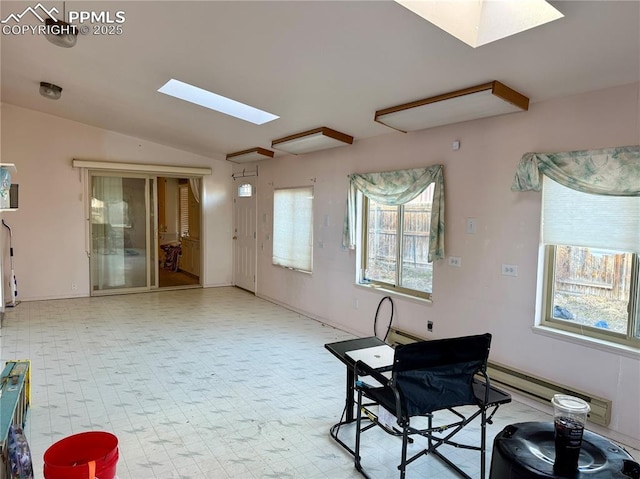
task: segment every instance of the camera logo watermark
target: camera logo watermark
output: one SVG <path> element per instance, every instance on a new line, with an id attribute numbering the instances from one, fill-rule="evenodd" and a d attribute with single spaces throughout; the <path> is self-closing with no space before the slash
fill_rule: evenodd
<path id="1" fill-rule="evenodd" d="M 124 11 L 88 11 L 84 10 L 78 11 L 68 11 L 67 16 L 62 23 L 55 17 L 61 12 L 55 7 L 48 9 L 38 2 L 35 6 L 29 6 L 19 13 L 12 13 L 0 21 L 3 35 L 45 35 L 49 34 L 58 35 L 75 34 L 90 35 L 119 35 L 123 33 L 123 25 L 126 19 Z M 40 23 L 33 25 L 26 22 L 33 21 L 34 16 Z"/>

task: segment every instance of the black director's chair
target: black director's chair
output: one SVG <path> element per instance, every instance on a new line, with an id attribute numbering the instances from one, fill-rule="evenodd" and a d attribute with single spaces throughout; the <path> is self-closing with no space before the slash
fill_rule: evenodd
<path id="1" fill-rule="evenodd" d="M 358 405 L 355 450 L 355 466 L 364 476 L 368 477 L 361 465 L 360 446 L 362 433 L 377 425 L 390 434 L 402 437 L 402 452 L 399 467 L 401 479 L 405 478 L 406 466 L 420 457 L 433 454 L 462 476 L 469 479 L 469 475 L 445 456 L 439 449 L 443 444 L 480 452 L 481 479 L 485 479 L 486 459 L 486 425 L 501 404 L 511 401 L 510 395 L 491 386 L 486 370 L 491 340 L 491 334 L 419 342 L 396 347 L 391 379 L 360 361 L 355 364 L 356 388 Z M 479 445 L 455 441 L 453 437 L 476 418 L 480 418 L 480 430 Z M 425 448 L 407 459 L 407 446 L 414 434 L 427 439 Z M 378 408 L 383 408 L 396 417 L 397 426 L 389 426 L 378 419 Z M 447 410 L 455 417 L 444 425 L 434 426 L 434 413 Z M 412 418 L 426 417 L 426 428 L 415 427 L 411 425 Z M 370 376 L 382 386 L 371 386 L 361 381 L 362 376 Z M 476 406 L 471 408 L 460 408 L 460 406 Z"/>

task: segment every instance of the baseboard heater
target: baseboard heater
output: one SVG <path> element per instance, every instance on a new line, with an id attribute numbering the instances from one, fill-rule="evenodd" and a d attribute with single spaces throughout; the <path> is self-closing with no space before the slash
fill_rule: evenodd
<path id="1" fill-rule="evenodd" d="M 554 394 L 565 394 L 578 397 L 588 402 L 591 408 L 588 418 L 592 423 L 607 427 L 610 422 L 612 404 L 610 400 L 595 396 L 583 391 L 565 386 L 493 361 L 488 362 L 488 374 L 492 381 L 506 386 L 527 397 L 550 406 L 550 401 Z M 387 341 L 393 345 L 407 344 L 428 339 L 400 329 L 392 327 L 387 337 Z"/>
<path id="2" fill-rule="evenodd" d="M 421 337 L 397 328 L 391 327 L 387 336 L 387 342 L 393 346 L 407 344 L 415 342 L 427 340 L 427 338 Z"/>

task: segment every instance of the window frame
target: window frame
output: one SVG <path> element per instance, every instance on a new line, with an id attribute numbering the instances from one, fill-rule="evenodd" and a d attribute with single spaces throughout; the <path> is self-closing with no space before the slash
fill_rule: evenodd
<path id="1" fill-rule="evenodd" d="M 363 285 L 374 285 L 384 290 L 422 299 L 432 300 L 433 282 L 431 292 L 417 290 L 400 286 L 402 282 L 402 260 L 404 252 L 404 210 L 405 205 L 397 205 L 398 211 L 398 216 L 396 230 L 396 261 L 395 284 L 367 278 L 366 273 L 368 262 L 368 251 L 369 209 L 370 201 L 367 196 L 359 192 L 362 199 L 360 211 L 362 216 L 360 221 L 361 227 L 361 263 L 360 276 L 358 279 L 358 284 Z"/>
<path id="2" fill-rule="evenodd" d="M 640 255 L 632 252 L 632 268 L 630 287 L 629 302 L 627 307 L 628 315 L 626 333 L 620 333 L 582 324 L 574 324 L 553 316 L 554 298 L 555 270 L 557 245 L 551 244 L 547 245 L 543 244 L 543 274 L 542 309 L 540 325 L 553 329 L 576 334 L 586 339 L 590 338 L 635 348 L 640 348 Z"/>

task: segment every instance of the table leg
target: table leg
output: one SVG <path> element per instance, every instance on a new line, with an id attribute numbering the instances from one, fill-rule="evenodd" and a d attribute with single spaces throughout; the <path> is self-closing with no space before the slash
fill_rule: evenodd
<path id="1" fill-rule="evenodd" d="M 352 455 L 356 455 L 352 448 L 342 441 L 338 436 L 339 431 L 341 426 L 355 421 L 354 408 L 354 392 L 355 374 L 352 368 L 347 365 L 346 382 L 345 405 L 344 420 L 336 424 L 330 428 L 330 435 L 335 440 L 347 451 Z"/>
<path id="2" fill-rule="evenodd" d="M 353 369 L 347 365 L 346 384 L 346 405 L 345 422 L 350 423 L 355 420 L 354 413 L 354 393 L 355 375 Z"/>

